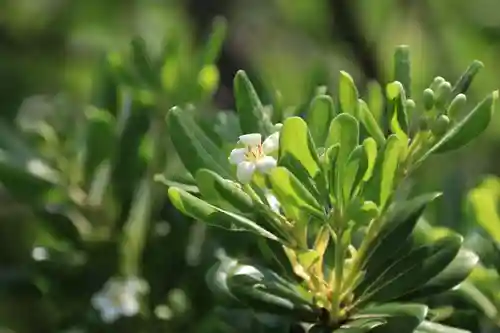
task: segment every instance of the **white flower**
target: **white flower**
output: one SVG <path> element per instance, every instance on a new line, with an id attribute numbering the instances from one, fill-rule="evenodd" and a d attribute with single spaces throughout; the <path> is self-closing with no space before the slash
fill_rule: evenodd
<path id="1" fill-rule="evenodd" d="M 239 144 L 243 144 L 245 148 L 236 148 L 231 151 L 229 158 L 231 164 L 237 165 L 237 177 L 240 182 L 244 184 L 249 183 L 251 180 L 255 171 L 257 170 L 263 173 L 267 173 L 278 164 L 277 163 L 276 159 L 269 155 L 278 149 L 279 145 L 279 132 L 276 132 L 271 135 L 262 143 L 261 134 L 256 133 L 243 135 L 239 137 Z"/>
<path id="2" fill-rule="evenodd" d="M 122 316 L 129 317 L 136 315 L 140 309 L 139 297 L 147 292 L 147 287 L 146 283 L 138 278 L 133 277 L 123 279 L 117 278 L 113 278 L 107 281 L 103 288 L 98 293 L 93 296 L 91 301 L 94 308 L 100 312 L 103 321 L 107 323 L 112 323 Z"/>
<path id="3" fill-rule="evenodd" d="M 32 249 L 32 258 L 37 261 L 43 261 L 48 260 L 49 256 L 49 255 L 46 248 L 38 246 Z"/>

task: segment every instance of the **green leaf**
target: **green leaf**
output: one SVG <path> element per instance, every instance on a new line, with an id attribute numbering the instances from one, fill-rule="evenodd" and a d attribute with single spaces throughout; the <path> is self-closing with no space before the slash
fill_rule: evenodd
<path id="1" fill-rule="evenodd" d="M 330 147 L 336 144 L 340 144 L 340 149 L 338 157 L 339 161 L 345 162 L 350 154 L 358 144 L 359 140 L 359 125 L 357 120 L 352 116 L 348 114 L 340 114 L 334 118 L 330 124 L 329 131 L 325 147 Z"/>
<path id="2" fill-rule="evenodd" d="M 182 182 L 178 180 L 171 179 L 167 179 L 164 174 L 156 174 L 154 177 L 154 181 L 162 184 L 168 187 L 176 187 L 193 194 L 197 194 L 200 193 L 198 186 L 195 184 L 193 184 Z"/>
<path id="3" fill-rule="evenodd" d="M 477 186 L 467 193 L 466 203 L 467 215 L 475 222 L 487 232 L 489 236 L 497 242 L 500 242 L 500 215 L 498 209 L 498 203 L 500 199 L 500 181 L 497 177 L 491 176 L 486 178 Z"/>
<path id="4" fill-rule="evenodd" d="M 326 147 L 330 147 L 335 145 L 339 145 L 339 150 L 336 158 L 334 171 L 335 173 L 335 183 L 338 188 L 332 188 L 329 190 L 337 195 L 337 200 L 342 200 L 343 196 L 343 191 L 340 187 L 343 185 L 348 159 L 350 155 L 358 145 L 359 139 L 359 123 L 354 117 L 346 113 L 342 113 L 333 119 L 329 128 L 329 132 L 326 144 Z M 344 205 L 344 202 L 339 202 L 338 205 Z"/>
<path id="5" fill-rule="evenodd" d="M 387 92 L 390 127 L 393 133 L 397 135 L 401 142 L 405 144 L 408 140 L 408 117 L 406 109 L 406 98 L 404 89 L 401 83 L 397 81 L 387 84 Z"/>
<path id="6" fill-rule="evenodd" d="M 88 185 L 93 178 L 97 169 L 101 163 L 113 157 L 115 142 L 115 121 L 113 117 L 108 111 L 95 108 L 92 107 L 85 110 L 85 116 L 87 120 L 86 125 L 86 139 L 84 163 L 84 179 Z"/>
<path id="7" fill-rule="evenodd" d="M 362 226 L 366 226 L 374 219 L 379 216 L 380 212 L 377 206 L 374 202 L 370 201 L 353 200 L 353 202 L 348 206 L 347 216 L 355 223 L 354 228 L 355 229 Z"/>
<path id="8" fill-rule="evenodd" d="M 349 157 L 346 165 L 345 172 L 342 178 L 342 183 L 344 199 L 344 202 L 349 202 L 350 198 L 356 194 L 356 191 L 368 168 L 368 158 L 365 151 L 364 146 L 358 145 L 352 152 Z"/>
<path id="9" fill-rule="evenodd" d="M 408 98 L 411 96 L 411 73 L 410 54 L 409 49 L 407 45 L 401 45 L 396 48 L 394 56 L 394 80 L 401 82 L 404 88 L 405 93 Z"/>
<path id="10" fill-rule="evenodd" d="M 160 77 L 157 71 L 149 57 L 147 48 L 143 39 L 139 37 L 135 37 L 131 42 L 133 63 L 135 67 L 135 70 L 139 76 L 139 78 L 145 82 L 148 86 L 156 89 L 160 87 Z"/>
<path id="11" fill-rule="evenodd" d="M 325 154 L 325 169 L 327 174 L 328 184 L 330 189 L 329 193 L 332 197 L 335 193 L 336 185 L 337 181 L 336 176 L 336 170 L 337 160 L 340 149 L 340 144 L 338 143 L 329 147 Z"/>
<path id="12" fill-rule="evenodd" d="M 123 242 L 121 245 L 122 257 L 124 261 L 124 268 L 127 274 L 137 275 L 139 272 L 142 253 L 146 240 L 147 233 L 149 230 L 149 225 L 151 218 L 151 213 L 153 202 L 152 184 L 149 179 L 143 179 L 137 189 L 135 195 L 127 220 L 123 228 Z"/>
<path id="13" fill-rule="evenodd" d="M 254 87 L 250 81 L 247 75 L 243 70 L 239 70 L 236 74 L 234 80 L 234 91 L 236 103 L 236 108 L 240 118 L 240 125 L 243 133 L 247 134 L 254 133 L 260 133 L 266 136 L 271 134 L 273 126 L 268 116 L 265 114 L 263 105 Z"/>
<path id="14" fill-rule="evenodd" d="M 352 115 L 357 119 L 359 118 L 358 101 L 358 92 L 353 79 L 348 73 L 344 71 L 340 71 L 339 90 L 339 101 L 342 113 L 346 113 Z"/>
<path id="15" fill-rule="evenodd" d="M 306 116 L 306 120 L 309 128 L 310 128 L 313 140 L 318 147 L 323 147 L 328 133 L 328 128 L 331 121 L 333 117 L 336 113 L 333 101 L 331 97 L 326 95 L 320 95 L 315 97 L 312 101 Z"/>
<path id="16" fill-rule="evenodd" d="M 171 186 L 168 191 L 169 198 L 174 206 L 184 214 L 196 219 L 203 221 L 212 226 L 234 231 L 248 231 L 263 237 L 273 240 L 279 240 L 275 235 L 258 225 L 254 222 L 242 216 L 223 210 L 208 203 L 180 189 Z"/>
<path id="17" fill-rule="evenodd" d="M 359 99 L 358 102 L 359 104 L 360 120 L 363 125 L 367 131 L 373 138 L 379 146 L 383 146 L 385 142 L 385 138 L 384 134 L 377 121 L 369 109 L 367 104 L 363 100 Z"/>
<path id="18" fill-rule="evenodd" d="M 409 300 L 443 292 L 448 290 L 456 286 L 467 278 L 467 277 L 472 271 L 476 265 L 479 259 L 475 253 L 466 249 L 461 249 L 453 260 L 444 270 L 427 282 L 424 286 L 405 296 L 404 299 Z"/>
<path id="19" fill-rule="evenodd" d="M 230 262 L 223 264 L 218 264 L 216 269 L 211 270 L 211 275 L 206 278 L 216 283 L 209 283 L 210 286 L 215 286 L 214 291 L 228 294 L 242 303 L 259 311 L 264 311 L 268 313 L 289 316 L 295 319 L 307 322 L 315 322 L 319 314 L 319 310 L 312 303 L 310 299 L 304 297 L 307 293 L 300 287 L 284 279 L 272 271 L 254 265 L 239 263 L 235 260 L 225 259 Z"/>
<path id="20" fill-rule="evenodd" d="M 212 26 L 212 30 L 203 50 L 202 57 L 202 65 L 208 65 L 212 64 L 216 61 L 221 49 L 227 34 L 227 21 L 222 17 L 216 17 L 213 21 Z"/>
<path id="21" fill-rule="evenodd" d="M 478 287 L 482 285 L 478 284 L 477 287 L 473 282 L 465 281 L 456 288 L 456 293 L 462 296 L 467 302 L 471 304 L 485 314 L 490 320 L 497 321 L 499 313 L 496 304 L 482 291 Z M 499 289 L 495 288 L 495 292 Z"/>
<path id="22" fill-rule="evenodd" d="M 324 215 L 319 204 L 314 197 L 300 182 L 289 170 L 283 167 L 275 167 L 268 176 L 274 193 L 282 205 L 285 211 L 293 214 L 293 218 L 297 220 L 300 219 L 299 213 L 304 210 L 316 217 L 322 218 Z"/>
<path id="23" fill-rule="evenodd" d="M 15 197 L 25 202 L 36 204 L 42 203 L 46 194 L 51 190 L 55 189 L 59 182 L 59 176 L 57 172 L 48 165 L 44 161 L 33 156 L 33 158 L 25 161 L 20 161 L 18 157 L 13 156 L 13 154 L 0 150 L 0 181 L 5 188 Z"/>
<path id="24" fill-rule="evenodd" d="M 469 331 L 436 323 L 428 321 L 423 321 L 417 328 L 416 333 L 472 333 Z"/>
<path id="25" fill-rule="evenodd" d="M 453 87 L 452 94 L 453 97 L 461 93 L 465 94 L 469 88 L 474 78 L 478 73 L 484 66 L 483 63 L 475 59 L 471 64 L 461 76 L 457 81 Z"/>
<path id="26" fill-rule="evenodd" d="M 322 198 L 321 194 L 318 189 L 317 185 L 315 181 L 309 174 L 307 170 L 301 163 L 297 158 L 288 153 L 280 157 L 278 164 L 278 166 L 284 167 L 290 171 L 311 194 L 315 197 L 318 202 L 322 202 Z"/>
<path id="27" fill-rule="evenodd" d="M 348 322 L 344 324 L 339 328 L 333 331 L 332 333 L 364 333 L 371 332 L 371 330 L 386 323 L 386 318 L 359 318 L 361 319 L 356 319 Z"/>
<path id="28" fill-rule="evenodd" d="M 373 171 L 374 170 L 378 152 L 377 148 L 377 144 L 375 140 L 373 138 L 369 137 L 370 138 L 366 138 L 363 142 L 363 146 L 365 153 L 367 157 L 367 166 L 365 174 L 363 176 L 363 181 L 366 182 L 372 177 Z"/>
<path id="29" fill-rule="evenodd" d="M 388 267 L 366 290 L 363 296 L 361 296 L 362 302 L 373 301 L 380 302 L 384 302 L 396 299 L 409 293 L 424 285 L 427 282 L 441 272 L 453 259 L 457 254 L 460 248 L 463 238 L 457 235 L 442 238 L 430 245 L 425 245 L 414 249 Z"/>
<path id="30" fill-rule="evenodd" d="M 280 132 L 279 157 L 280 162 L 288 153 L 302 164 L 309 174 L 311 178 L 315 178 L 317 173 L 321 171 L 318 158 L 315 151 L 311 136 L 305 121 L 299 117 L 290 117 L 285 120 Z"/>
<path id="31" fill-rule="evenodd" d="M 228 157 L 214 144 L 194 121 L 190 115 L 178 107 L 174 107 L 168 113 L 167 118 L 168 128 L 172 142 L 182 162 L 191 174 L 195 175 L 198 170 L 202 168 L 206 168 L 215 172 L 225 178 L 232 178 L 229 170 Z"/>
<path id="32" fill-rule="evenodd" d="M 386 323 L 375 328 L 370 332 L 381 333 L 413 333 L 415 329 L 425 318 L 427 314 L 428 308 L 424 304 L 398 303 L 389 303 L 387 304 L 372 306 L 362 310 L 354 316 L 354 318 L 358 317 L 367 316 L 385 319 Z"/>
<path id="33" fill-rule="evenodd" d="M 223 209 L 233 210 L 235 209 L 244 213 L 252 213 L 254 209 L 253 203 L 250 197 L 235 183 L 229 180 L 223 178 L 211 170 L 205 169 L 200 169 L 196 174 L 196 181 L 204 199 L 208 202 Z"/>
<path id="34" fill-rule="evenodd" d="M 390 198 L 393 193 L 398 169 L 400 156 L 403 149 L 402 144 L 399 139 L 396 135 L 390 135 L 386 143 L 385 149 L 383 155 L 383 159 L 381 167 L 381 181 L 380 185 L 379 206 L 383 210 Z"/>
<path id="35" fill-rule="evenodd" d="M 377 81 L 370 81 L 367 86 L 367 102 L 369 111 L 371 112 L 376 122 L 380 124 L 383 116 L 384 112 L 385 105 L 384 104 L 385 98 L 382 87 L 380 85 Z"/>
<path id="36" fill-rule="evenodd" d="M 436 199 L 440 195 L 435 193 L 420 196 L 406 202 L 400 203 L 390 211 L 384 224 L 380 231 L 370 244 L 368 251 L 361 267 L 366 273 L 362 284 L 357 288 L 356 292 L 358 295 L 363 292 L 366 287 L 383 272 L 398 255 L 404 254 L 403 249 L 407 244 L 408 240 L 427 204 Z"/>
<path id="37" fill-rule="evenodd" d="M 498 91 L 494 91 L 480 103 L 466 116 L 454 126 L 428 151 L 420 158 L 419 162 L 423 161 L 426 158 L 433 153 L 441 153 L 457 149 L 467 144 L 482 133 L 488 126 L 492 118 L 495 103 L 498 97 Z"/>

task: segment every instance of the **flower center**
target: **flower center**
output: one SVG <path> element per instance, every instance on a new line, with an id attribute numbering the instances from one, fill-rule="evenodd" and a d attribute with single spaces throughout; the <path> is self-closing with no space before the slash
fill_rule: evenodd
<path id="1" fill-rule="evenodd" d="M 262 144 L 260 144 L 256 146 L 248 146 L 247 148 L 247 152 L 245 153 L 245 157 L 247 161 L 254 162 L 258 160 L 264 156 L 265 155 L 263 151 Z"/>

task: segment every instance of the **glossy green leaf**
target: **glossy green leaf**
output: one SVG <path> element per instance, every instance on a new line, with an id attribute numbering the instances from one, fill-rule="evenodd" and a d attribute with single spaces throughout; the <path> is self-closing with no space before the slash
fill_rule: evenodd
<path id="1" fill-rule="evenodd" d="M 167 118 L 167 122 L 170 135 L 173 144 L 182 162 L 191 174 L 195 175 L 198 170 L 202 168 L 206 168 L 216 172 L 224 178 L 232 178 L 229 169 L 228 156 L 214 144 L 194 121 L 190 115 L 180 108 L 176 107 L 169 111 Z"/>
<path id="2" fill-rule="evenodd" d="M 369 137 L 370 138 L 366 138 L 363 142 L 363 146 L 365 153 L 367 157 L 367 166 L 365 174 L 363 176 L 363 181 L 365 182 L 371 179 L 375 166 L 378 152 L 377 148 L 377 144 L 375 140 L 373 138 Z"/>
<path id="3" fill-rule="evenodd" d="M 487 317 L 491 320 L 496 321 L 498 318 L 499 312 L 496 304 L 487 295 L 482 289 L 481 291 L 482 284 L 473 283 L 472 281 L 463 281 L 455 290 L 456 293 L 461 296 L 467 301 L 475 307 L 479 309 Z M 496 273 L 493 276 L 495 280 L 497 278 Z M 497 292 L 498 288 L 494 288 L 494 292 Z"/>
<path id="4" fill-rule="evenodd" d="M 432 153 L 441 153 L 457 149 L 467 144 L 482 133 L 488 126 L 492 118 L 495 103 L 498 97 L 498 91 L 495 91 L 478 104 L 472 111 L 454 126 L 419 160 L 422 161 Z"/>
<path id="5" fill-rule="evenodd" d="M 284 279 L 272 271 L 258 266 L 236 262 L 236 260 L 226 259 L 229 262 L 218 264 L 216 269 L 212 269 L 207 279 L 213 281 L 209 284 L 215 292 L 222 292 L 257 310 L 280 315 L 290 316 L 296 319 L 308 322 L 313 322 L 317 320 L 320 310 L 315 308 L 310 299 L 303 297 L 304 293 L 299 291 L 300 287 Z"/>
<path id="6" fill-rule="evenodd" d="M 369 111 L 371 112 L 376 122 L 379 124 L 381 123 L 385 109 L 384 100 L 385 102 L 385 97 L 381 85 L 376 81 L 370 81 L 367 86 L 367 97 L 366 99 L 368 106 Z"/>
<path id="7" fill-rule="evenodd" d="M 407 112 L 406 107 L 406 98 L 404 89 L 401 83 L 397 81 L 387 84 L 386 94 L 387 92 L 390 127 L 392 132 L 398 136 L 402 143 L 406 144 L 408 137 L 408 128 L 409 124 Z"/>
<path id="8" fill-rule="evenodd" d="M 268 176 L 274 193 L 284 208 L 285 212 L 293 210 L 301 212 L 300 211 L 304 210 L 317 217 L 322 219 L 323 215 L 321 207 L 314 197 L 300 182 L 289 170 L 283 167 L 275 167 Z M 296 219 L 299 216 L 295 216 Z"/>
<path id="9" fill-rule="evenodd" d="M 364 333 L 371 332 L 371 330 L 386 323 L 386 318 L 379 318 L 373 317 L 375 318 L 362 318 L 349 321 L 341 326 L 341 327 L 333 331 L 333 333 Z"/>
<path id="10" fill-rule="evenodd" d="M 461 329 L 429 321 L 423 321 L 417 328 L 416 333 L 471 333 L 470 331 Z"/>
<path id="11" fill-rule="evenodd" d="M 236 109 L 240 118 L 240 125 L 242 132 L 246 134 L 253 133 L 260 133 L 267 136 L 267 135 L 271 134 L 273 126 L 268 116 L 265 114 L 263 105 L 253 85 L 250 81 L 247 75 L 243 70 L 239 70 L 236 74 L 234 80 L 234 91 L 236 103 Z"/>
<path id="12" fill-rule="evenodd" d="M 302 164 L 313 179 L 320 170 L 319 162 L 309 130 L 305 121 L 299 117 L 290 117 L 285 120 L 281 129 L 280 133 L 279 162 L 289 154 Z"/>
<path id="13" fill-rule="evenodd" d="M 315 181 L 309 174 L 307 170 L 296 157 L 288 153 L 286 153 L 279 158 L 278 166 L 284 167 L 290 171 L 300 182 L 316 199 L 318 202 L 322 202 L 322 197 L 317 185 L 318 185 Z"/>
<path id="14" fill-rule="evenodd" d="M 201 192 L 200 191 L 197 185 L 195 184 L 184 182 L 179 181 L 181 180 L 172 179 L 168 179 L 162 174 L 158 174 L 154 176 L 154 181 L 162 184 L 168 187 L 176 187 L 193 194 L 197 194 Z"/>
<path id="15" fill-rule="evenodd" d="M 452 94 L 453 97 L 461 93 L 465 94 L 468 90 L 474 78 L 478 73 L 484 66 L 482 62 L 477 60 L 474 60 L 460 77 L 457 81 L 453 87 Z"/>
<path id="16" fill-rule="evenodd" d="M 367 226 L 374 219 L 379 216 L 380 212 L 377 206 L 374 202 L 370 201 L 353 200 L 348 207 L 347 212 L 347 216 L 355 223 L 354 228 L 357 228 L 361 226 Z"/>
<path id="17" fill-rule="evenodd" d="M 344 173 L 342 177 L 342 185 L 344 198 L 344 202 L 348 202 L 353 195 L 355 195 L 356 191 L 366 172 L 368 168 L 368 158 L 364 148 L 362 145 L 358 145 L 352 152 L 348 158 Z"/>
<path id="18" fill-rule="evenodd" d="M 329 125 L 332 119 L 336 114 L 336 113 L 333 101 L 331 97 L 326 95 L 320 95 L 315 97 L 312 101 L 306 116 L 306 120 L 309 127 L 311 131 L 311 135 L 317 147 L 323 147 L 328 133 Z"/>
<path id="19" fill-rule="evenodd" d="M 381 167 L 381 181 L 380 185 L 379 206 L 383 209 L 388 202 L 394 190 L 395 184 L 397 180 L 397 175 L 399 163 L 400 155 L 403 149 L 402 144 L 399 139 L 396 135 L 392 135 L 388 138 L 383 154 L 383 161 Z"/>
<path id="20" fill-rule="evenodd" d="M 339 90 L 339 101 L 342 113 L 346 113 L 351 115 L 357 118 L 359 117 L 358 102 L 358 92 L 353 79 L 348 73 L 344 71 L 340 71 Z"/>
<path id="21" fill-rule="evenodd" d="M 381 333 L 413 333 L 415 329 L 425 319 L 428 309 L 424 304 L 401 303 L 386 303 L 388 304 L 377 305 L 364 309 L 353 317 L 370 316 L 385 319 L 386 323 L 375 328 L 370 332 Z"/>
<path id="22" fill-rule="evenodd" d="M 444 270 L 427 282 L 424 286 L 405 296 L 404 299 L 410 300 L 413 299 L 443 292 L 448 290 L 456 286 L 467 278 L 467 277 L 472 271 L 476 265 L 479 259 L 475 253 L 466 249 L 461 249 L 453 260 Z"/>
<path id="23" fill-rule="evenodd" d="M 449 265 L 458 252 L 462 243 L 462 236 L 452 236 L 444 237 L 433 244 L 421 246 L 412 250 L 391 265 L 366 289 L 364 295 L 362 296 L 363 302 L 370 301 L 384 302 L 396 299 L 409 293 L 419 288 L 442 271 Z"/>
<path id="24" fill-rule="evenodd" d="M 404 254 L 403 248 L 406 246 L 410 236 L 425 208 L 428 204 L 437 198 L 440 194 L 432 193 L 434 194 L 422 195 L 406 202 L 400 203 L 390 212 L 382 228 L 372 242 L 362 265 L 363 270 L 366 272 L 364 282 L 358 287 L 357 294 L 361 292 L 375 279 L 379 277 L 382 273 L 398 255 Z"/>
<path id="25" fill-rule="evenodd" d="M 193 218 L 203 221 L 212 226 L 234 231 L 248 231 L 273 240 L 279 240 L 275 235 L 258 225 L 254 222 L 244 217 L 221 209 L 210 204 L 184 191 L 174 187 L 170 187 L 168 191 L 169 198 L 174 206 L 183 213 Z"/>
<path id="26" fill-rule="evenodd" d="M 359 103 L 360 121 L 368 132 L 376 142 L 379 146 L 383 146 L 386 140 L 383 132 L 372 113 L 369 109 L 367 104 L 363 100 L 359 99 L 358 102 Z"/>
<path id="27" fill-rule="evenodd" d="M 252 213 L 254 209 L 252 200 L 236 183 L 223 178 L 213 171 L 206 169 L 200 169 L 196 174 L 196 180 L 204 200 L 223 209 L 235 210 L 234 209 L 244 213 Z"/>
<path id="28" fill-rule="evenodd" d="M 336 175 L 336 170 L 337 160 L 340 149 L 340 144 L 338 143 L 333 145 L 326 150 L 325 155 L 325 170 L 327 174 L 328 183 L 329 189 L 329 193 L 332 197 L 335 193 L 337 180 Z"/>

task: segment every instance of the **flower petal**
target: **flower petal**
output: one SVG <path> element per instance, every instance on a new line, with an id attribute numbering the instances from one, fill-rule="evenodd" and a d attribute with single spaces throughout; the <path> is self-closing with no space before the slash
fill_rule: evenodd
<path id="1" fill-rule="evenodd" d="M 139 312 L 140 306 L 138 301 L 135 296 L 136 295 L 125 295 L 125 297 L 122 297 L 121 304 L 121 311 L 124 316 L 130 317 L 135 315 Z"/>
<path id="2" fill-rule="evenodd" d="M 244 161 L 245 159 L 245 155 L 247 151 L 245 148 L 236 148 L 231 151 L 229 158 L 230 163 L 233 164 L 238 164 Z"/>
<path id="3" fill-rule="evenodd" d="M 112 307 L 108 307 L 110 308 L 104 309 L 101 312 L 101 316 L 102 320 L 106 323 L 112 323 L 116 321 L 120 316 L 120 312 L 118 308 Z"/>
<path id="4" fill-rule="evenodd" d="M 265 154 L 269 154 L 275 151 L 279 148 L 279 132 L 276 132 L 267 137 L 263 143 L 263 150 Z"/>
<path id="5" fill-rule="evenodd" d="M 256 167 L 254 163 L 246 161 L 243 162 L 238 164 L 237 169 L 237 177 L 240 182 L 244 184 L 249 183 L 251 180 Z"/>
<path id="6" fill-rule="evenodd" d="M 241 135 L 239 138 L 239 142 L 243 143 L 244 145 L 251 146 L 258 146 L 261 142 L 262 139 L 261 134 L 257 133 L 251 133 L 253 134 L 249 134 Z"/>
<path id="7" fill-rule="evenodd" d="M 256 166 L 259 171 L 263 173 L 267 173 L 277 165 L 277 163 L 276 159 L 271 156 L 264 156 L 256 162 Z"/>

